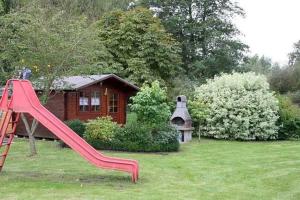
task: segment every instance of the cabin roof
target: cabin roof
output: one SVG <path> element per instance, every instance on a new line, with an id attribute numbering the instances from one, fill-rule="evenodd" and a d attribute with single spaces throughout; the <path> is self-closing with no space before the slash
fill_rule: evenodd
<path id="1" fill-rule="evenodd" d="M 92 75 L 72 76 L 68 76 L 57 79 L 53 82 L 52 89 L 55 90 L 76 90 L 84 88 L 102 81 L 110 79 L 114 79 L 122 83 L 123 83 L 134 90 L 138 91 L 139 89 L 138 87 L 114 74 L 106 74 L 102 75 Z M 39 87 L 38 83 L 34 83 L 36 89 L 40 89 L 42 87 Z"/>
<path id="2" fill-rule="evenodd" d="M 92 75 L 72 76 L 68 76 L 60 78 L 54 81 L 53 85 L 51 89 L 56 90 L 76 90 L 81 89 L 105 80 L 110 79 L 114 79 L 122 83 L 123 83 L 134 90 L 137 91 L 139 90 L 139 87 L 125 80 L 114 74 L 105 74 L 101 75 Z M 38 82 L 34 82 L 33 85 L 36 90 L 41 90 L 41 86 Z M 0 86 L 0 97 L 2 96 L 2 92 L 4 88 Z"/>

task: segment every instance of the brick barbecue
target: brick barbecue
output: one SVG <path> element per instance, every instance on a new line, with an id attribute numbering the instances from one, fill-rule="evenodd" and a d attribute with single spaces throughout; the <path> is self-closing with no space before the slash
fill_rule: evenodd
<path id="1" fill-rule="evenodd" d="M 172 125 L 181 133 L 179 138 L 180 142 L 187 142 L 191 140 L 192 138 L 192 133 L 194 129 L 194 127 L 192 127 L 192 119 L 188 111 L 187 106 L 187 100 L 186 96 L 182 95 L 181 95 L 176 98 L 177 104 L 176 108 L 170 120 Z"/>

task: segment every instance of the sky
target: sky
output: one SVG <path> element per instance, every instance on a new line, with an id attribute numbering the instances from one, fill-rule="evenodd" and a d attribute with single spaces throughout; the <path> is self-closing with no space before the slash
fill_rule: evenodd
<path id="1" fill-rule="evenodd" d="M 236 25 L 243 35 L 239 38 L 250 47 L 250 55 L 257 54 L 261 56 L 263 55 L 272 59 L 273 62 L 277 62 L 283 65 L 288 63 L 288 53 L 292 51 L 294 43 L 300 40 L 300 0 L 235 0 L 244 10 L 246 14 L 245 18 L 236 18 Z"/>

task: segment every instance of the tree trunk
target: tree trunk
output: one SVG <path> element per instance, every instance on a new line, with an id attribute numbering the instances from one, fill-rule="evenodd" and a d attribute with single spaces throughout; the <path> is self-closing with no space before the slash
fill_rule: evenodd
<path id="1" fill-rule="evenodd" d="M 32 126 L 30 126 L 28 121 L 25 115 L 23 114 L 25 113 L 21 113 L 21 118 L 25 126 L 26 130 L 27 133 L 29 138 L 30 152 L 30 156 L 33 156 L 37 154 L 35 139 L 34 134 L 38 125 L 38 121 L 35 119 L 33 119 L 33 121 L 31 125 Z"/>
<path id="2" fill-rule="evenodd" d="M 198 140 L 201 141 L 201 136 L 200 133 L 201 135 L 200 130 L 200 123 L 199 123 L 198 136 Z"/>

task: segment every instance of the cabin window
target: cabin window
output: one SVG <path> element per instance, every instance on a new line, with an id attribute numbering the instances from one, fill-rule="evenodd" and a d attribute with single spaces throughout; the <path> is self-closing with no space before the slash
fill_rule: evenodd
<path id="1" fill-rule="evenodd" d="M 117 93 L 113 93 L 110 95 L 109 102 L 109 112 L 112 113 L 117 113 L 118 111 L 118 107 L 119 95 Z"/>
<path id="2" fill-rule="evenodd" d="M 91 93 L 91 111 L 99 111 L 100 109 L 100 93 L 99 91 L 95 91 Z"/>
<path id="3" fill-rule="evenodd" d="M 84 92 L 80 92 L 79 95 L 79 110 L 83 112 L 88 111 L 89 109 L 89 99 L 88 95 Z"/>

